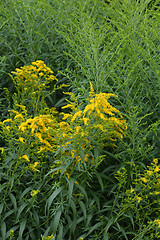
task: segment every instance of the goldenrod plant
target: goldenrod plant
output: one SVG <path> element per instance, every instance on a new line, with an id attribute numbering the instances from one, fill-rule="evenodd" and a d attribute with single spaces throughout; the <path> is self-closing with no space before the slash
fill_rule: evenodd
<path id="1" fill-rule="evenodd" d="M 45 65 L 43 61 L 38 60 L 31 65 L 22 67 L 14 72 L 13 80 L 17 91 L 14 96 L 13 101 L 13 109 L 8 110 L 8 117 L 0 123 L 2 134 L 6 143 L 5 147 L 1 147 L 2 156 L 1 165 L 3 186 L 1 202 L 2 215 L 3 237 L 6 237 L 10 230 L 14 230 L 14 235 L 18 237 L 27 239 L 29 236 L 33 239 L 40 236 L 43 232 L 41 226 L 48 224 L 49 228 L 48 233 L 53 232 L 56 237 L 65 236 L 65 232 L 59 229 L 63 221 L 68 221 L 69 226 L 70 222 L 67 216 L 70 211 L 68 207 L 72 208 L 74 216 L 73 221 L 75 226 L 70 226 L 69 229 L 71 236 L 76 232 L 78 227 L 77 208 L 77 201 L 80 201 L 80 207 L 84 206 L 83 199 L 85 190 L 82 186 L 89 176 L 91 177 L 105 156 L 100 155 L 104 147 L 109 145 L 115 148 L 118 140 L 122 140 L 128 127 L 119 110 L 118 110 L 109 103 L 109 97 L 115 97 L 115 94 L 103 93 L 95 94 L 92 83 L 90 83 L 90 91 L 86 100 L 86 106 L 82 106 L 78 98 L 72 93 L 64 93 L 70 95 L 71 98 L 63 109 L 70 108 L 69 113 L 64 113 L 58 114 L 55 108 L 48 108 L 45 99 L 47 95 L 47 83 L 53 80 L 57 80 L 54 76 L 52 71 Z M 5 215 L 9 206 L 13 209 L 10 213 L 10 221 L 5 221 L 9 218 Z M 63 204 L 69 200 L 69 206 L 64 208 Z M 54 205 L 57 201 L 61 201 L 62 206 Z M 50 216 L 50 210 L 54 212 L 55 217 Z M 56 88 L 60 89 L 66 85 L 63 84 Z M 95 149 L 98 149 L 99 153 L 95 155 Z M 43 237 L 43 239 L 51 239 L 48 237 Z M 59 195 L 57 199 L 54 198 Z"/>
<path id="2" fill-rule="evenodd" d="M 134 164 L 133 171 L 134 179 L 131 184 L 130 189 L 126 189 L 125 185 L 127 185 L 127 169 L 123 168 L 117 172 L 115 176 L 118 180 L 118 192 L 116 192 L 115 204 L 113 208 L 111 213 L 112 217 L 110 216 L 111 221 L 104 230 L 110 239 L 115 239 L 115 235 L 112 235 L 112 231 L 108 229 L 114 227 L 114 228 L 119 227 L 119 231 L 121 236 L 125 237 L 130 228 L 130 233 L 128 233 L 134 240 L 145 239 L 160 239 L 159 231 L 160 227 L 159 210 L 159 188 L 160 180 L 159 182 L 160 172 L 160 167 L 159 162 L 156 157 L 147 168 L 142 172 L 140 171 L 140 167 Z"/>
<path id="3" fill-rule="evenodd" d="M 91 240 L 158 239 L 158 233 L 159 219 L 158 214 L 159 204 L 155 202 L 158 195 L 151 195 L 146 199 L 142 200 L 141 190 L 148 194 L 143 188 L 142 183 L 158 193 L 154 184 L 149 186 L 149 182 L 138 182 L 138 178 L 149 179 L 145 174 L 154 159 L 160 159 L 160 110 L 159 106 L 160 100 L 159 44 L 160 38 L 159 2 L 151 0 L 115 0 L 109 1 L 81 0 L 77 1 L 67 0 L 62 1 L 56 0 L 0 0 L 0 7 L 0 118 L 0 214 L 0 236 L 3 240 L 11 238 L 21 240 L 38 240 L 52 236 L 57 240 L 65 239 L 70 240 L 87 239 Z M 148 220 L 143 215 L 143 206 L 146 211 Z M 155 173 L 151 182 L 155 181 Z M 151 203 L 152 199 L 156 204 Z"/>

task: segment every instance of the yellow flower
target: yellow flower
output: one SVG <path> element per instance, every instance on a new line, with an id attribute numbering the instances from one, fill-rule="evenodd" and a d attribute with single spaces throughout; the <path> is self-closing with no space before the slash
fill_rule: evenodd
<path id="1" fill-rule="evenodd" d="M 41 72 L 39 74 L 39 76 L 43 77 L 41 76 L 45 75 Z"/>
<path id="2" fill-rule="evenodd" d="M 153 160 L 153 162 L 156 166 L 158 163 L 158 159 L 157 158 Z"/>
<path id="3" fill-rule="evenodd" d="M 32 190 L 31 192 L 31 196 L 34 197 L 41 191 L 39 190 Z"/>
<path id="4" fill-rule="evenodd" d="M 63 120 L 68 119 L 66 118 L 73 116 L 70 114 L 64 114 L 64 117 L 62 118 Z"/>
<path id="5" fill-rule="evenodd" d="M 35 172 L 41 172 L 37 169 L 36 168 L 38 164 L 39 166 L 39 162 L 34 162 L 34 163 L 29 165 L 28 168 Z"/>
<path id="6" fill-rule="evenodd" d="M 45 237 L 41 235 L 42 239 L 43 240 L 54 240 L 55 239 L 53 235 Z"/>
<path id="7" fill-rule="evenodd" d="M 153 175 L 153 171 L 147 170 L 146 172 L 148 176 L 149 176 Z"/>
<path id="8" fill-rule="evenodd" d="M 26 112 L 26 106 L 17 104 L 15 105 L 21 108 L 23 112 Z"/>
<path id="9" fill-rule="evenodd" d="M 84 124 L 87 125 L 89 124 L 87 123 L 89 120 L 89 118 L 87 118 L 83 117 Z"/>
<path id="10" fill-rule="evenodd" d="M 139 204 L 142 199 L 141 197 L 136 196 L 136 200 L 137 200 Z"/>
<path id="11" fill-rule="evenodd" d="M 2 153 L 3 154 L 5 150 L 4 148 L 0 148 L 0 149 Z"/>
<path id="12" fill-rule="evenodd" d="M 134 189 L 131 187 L 130 191 L 131 193 L 134 192 Z"/>
<path id="13" fill-rule="evenodd" d="M 158 226 L 159 229 L 160 227 L 160 219 L 156 219 L 155 221 L 154 219 L 154 224 L 155 222 Z"/>
<path id="14" fill-rule="evenodd" d="M 79 111 L 77 112 L 76 112 L 71 120 L 72 123 L 76 118 L 77 118 L 81 116 L 82 112 L 83 111 Z"/>
<path id="15" fill-rule="evenodd" d="M 158 166 L 156 166 L 154 170 L 154 172 L 159 172 L 159 170 L 160 170 Z"/>
<path id="16" fill-rule="evenodd" d="M 7 119 L 3 121 L 3 124 L 7 122 L 13 122 L 12 119 Z"/>
<path id="17" fill-rule="evenodd" d="M 148 180 L 144 177 L 139 179 L 144 182 L 145 184 Z"/>
<path id="18" fill-rule="evenodd" d="M 27 162 L 31 162 L 30 161 L 27 155 L 23 155 L 21 158 L 26 160 Z"/>
<path id="19" fill-rule="evenodd" d="M 93 93 L 94 92 L 93 85 L 90 81 L 90 93 Z"/>
<path id="20" fill-rule="evenodd" d="M 19 114 L 19 112 L 14 110 L 9 110 L 7 111 L 12 112 L 16 114 Z"/>
<path id="21" fill-rule="evenodd" d="M 26 125 L 28 125 L 24 122 L 20 124 L 22 125 L 19 126 L 19 130 L 22 130 L 20 131 L 25 132 L 26 128 Z"/>
<path id="22" fill-rule="evenodd" d="M 23 143 L 25 142 L 25 139 L 23 137 L 19 137 L 19 141 Z"/>
<path id="23" fill-rule="evenodd" d="M 21 114 L 19 114 L 15 116 L 14 119 L 20 118 L 24 119 L 23 115 Z"/>
<path id="24" fill-rule="evenodd" d="M 9 234 L 10 238 L 11 240 L 14 236 L 14 231 L 12 230 L 10 230 L 10 236 Z"/>

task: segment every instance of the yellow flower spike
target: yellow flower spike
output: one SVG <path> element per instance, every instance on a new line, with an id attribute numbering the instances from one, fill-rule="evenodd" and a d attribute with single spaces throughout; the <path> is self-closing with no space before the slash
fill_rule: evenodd
<path id="1" fill-rule="evenodd" d="M 21 123 L 21 125 L 19 126 L 19 130 L 23 131 L 21 132 L 25 132 L 25 131 L 27 127 L 27 124 L 25 122 Z"/>
<path id="2" fill-rule="evenodd" d="M 64 117 L 61 119 L 65 120 L 73 115 L 69 114 L 64 114 Z"/>
<path id="3" fill-rule="evenodd" d="M 24 112 L 28 111 L 26 110 L 26 106 L 17 104 L 15 105 L 21 108 L 23 112 Z"/>
<path id="4" fill-rule="evenodd" d="M 62 109 L 68 108 L 72 108 L 74 106 L 71 104 L 67 104 L 67 105 L 62 107 Z"/>
<path id="5" fill-rule="evenodd" d="M 93 93 L 94 92 L 93 85 L 90 81 L 90 93 Z"/>
<path id="6" fill-rule="evenodd" d="M 41 235 L 42 240 L 54 240 L 55 239 L 53 235 L 45 237 Z"/>
<path id="7" fill-rule="evenodd" d="M 8 112 L 12 112 L 16 114 L 19 114 L 19 112 L 14 110 L 8 110 Z"/>
<path id="8" fill-rule="evenodd" d="M 25 159 L 27 162 L 31 162 L 30 161 L 27 155 L 26 154 L 22 156 L 21 159 Z"/>
<path id="9" fill-rule="evenodd" d="M 153 161 L 153 164 L 157 165 L 158 163 L 158 159 L 156 157 Z"/>
<path id="10" fill-rule="evenodd" d="M 19 141 L 23 143 L 25 143 L 25 139 L 23 137 L 19 137 Z"/>
<path id="11" fill-rule="evenodd" d="M 83 112 L 83 116 L 85 117 L 86 113 L 89 111 L 88 115 L 90 115 L 94 109 L 94 105 L 92 104 L 93 105 L 90 104 L 86 106 Z"/>
<path id="12" fill-rule="evenodd" d="M 20 118 L 24 120 L 24 118 L 22 114 L 19 114 L 15 116 L 14 119 L 20 119 Z"/>
<path id="13" fill-rule="evenodd" d="M 74 122 L 76 119 L 77 118 L 81 116 L 82 112 L 83 111 L 80 111 L 76 112 L 71 120 L 71 122 Z"/>
<path id="14" fill-rule="evenodd" d="M 75 128 L 77 134 L 81 129 L 81 126 L 77 126 Z"/>
<path id="15" fill-rule="evenodd" d="M 7 122 L 13 122 L 13 120 L 11 119 L 7 119 L 2 122 L 3 124 Z"/>
<path id="16" fill-rule="evenodd" d="M 9 234 L 10 239 L 13 239 L 14 235 L 14 231 L 12 230 L 10 230 L 10 236 Z"/>

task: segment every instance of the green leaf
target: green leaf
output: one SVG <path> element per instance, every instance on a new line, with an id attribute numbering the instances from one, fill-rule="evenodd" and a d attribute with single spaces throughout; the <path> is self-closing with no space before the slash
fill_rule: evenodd
<path id="1" fill-rule="evenodd" d="M 20 223 L 19 236 L 20 237 L 22 237 L 24 231 L 26 226 L 27 219 L 23 219 L 21 223 Z"/>
<path id="2" fill-rule="evenodd" d="M 63 225 L 60 221 L 59 228 L 59 232 L 56 238 L 58 239 L 56 240 L 62 240 L 63 238 Z"/>
<path id="3" fill-rule="evenodd" d="M 14 207 L 15 211 L 17 211 L 17 204 L 15 196 L 11 193 L 9 195 L 11 199 L 11 201 Z"/>
<path id="4" fill-rule="evenodd" d="M 15 212 L 15 210 L 13 209 L 9 211 L 4 215 L 3 221 L 4 220 Z"/>
<path id="5" fill-rule="evenodd" d="M 97 146 L 95 146 L 94 149 L 94 157 L 96 160 L 99 156 L 99 150 Z"/>
<path id="6" fill-rule="evenodd" d="M 84 217 L 85 222 L 86 220 L 86 208 L 85 204 L 81 201 L 80 200 L 79 204 L 83 213 Z"/>
<path id="7" fill-rule="evenodd" d="M 39 217 L 38 213 L 34 210 L 33 212 L 33 216 L 37 227 L 39 227 L 40 224 Z"/>
<path id="8" fill-rule="evenodd" d="M 101 177 L 100 173 L 96 172 L 95 174 L 101 187 L 102 192 L 104 190 L 104 186 L 103 181 Z"/>
<path id="9" fill-rule="evenodd" d="M 1 185 L 0 183 L 0 193 L 2 194 L 3 189 L 6 188 L 7 188 L 8 183 L 4 183 Z"/>
<path id="10" fill-rule="evenodd" d="M 80 190 L 80 192 L 85 198 L 87 202 L 88 205 L 88 196 L 84 188 L 81 186 L 77 184 L 76 183 L 76 187 Z"/>
<path id="11" fill-rule="evenodd" d="M 4 27 L 3 26 L 10 20 L 8 19 L 2 23 L 0 27 L 0 29 Z"/>
<path id="12" fill-rule="evenodd" d="M 126 234 L 124 229 L 120 226 L 118 222 L 116 222 L 116 224 L 120 232 L 122 232 L 122 233 L 126 240 L 128 240 L 128 238 Z"/>
<path id="13" fill-rule="evenodd" d="M 90 229 L 86 236 L 87 236 L 95 230 L 102 226 L 103 225 L 105 224 L 103 222 L 99 222 L 97 223 L 92 227 Z"/>
<path id="14" fill-rule="evenodd" d="M 115 221 L 115 219 L 113 218 L 109 219 L 107 222 L 107 226 L 105 228 L 104 237 L 106 235 L 110 227 Z"/>
<path id="15" fill-rule="evenodd" d="M 54 219 L 54 223 L 53 227 L 54 225 L 53 230 L 53 234 L 55 235 L 58 227 L 59 225 L 60 219 L 62 212 L 61 208 L 59 208 L 55 215 Z"/>
<path id="16" fill-rule="evenodd" d="M 71 200 L 73 191 L 74 183 L 73 179 L 71 177 L 69 180 L 68 178 L 68 182 L 69 186 L 68 184 L 69 188 L 68 191 L 69 203 Z"/>
<path id="17" fill-rule="evenodd" d="M 53 202 L 53 201 L 61 191 L 62 191 L 63 187 L 59 187 L 61 188 L 56 189 L 48 199 L 46 203 L 46 205 L 49 213 L 49 211 L 50 207 Z"/>
<path id="18" fill-rule="evenodd" d="M 34 189 L 31 187 L 27 187 L 29 188 L 26 188 L 23 192 L 20 197 L 20 200 L 24 199 L 23 198 L 27 193 L 32 191 Z"/>
<path id="19" fill-rule="evenodd" d="M 1 224 L 1 230 L 2 236 L 2 240 L 6 240 L 6 223 L 3 221 Z"/>
<path id="20" fill-rule="evenodd" d="M 74 202 L 74 201 L 71 200 L 70 205 L 72 209 L 73 213 L 73 215 L 72 220 L 73 218 L 71 226 L 72 233 L 74 233 L 77 225 L 77 218 L 78 212 L 77 214 L 76 206 Z"/>
<path id="21" fill-rule="evenodd" d="M 18 220 L 22 212 L 26 207 L 27 206 L 29 205 L 26 203 L 24 203 L 19 207 L 17 215 L 17 220 Z"/>
<path id="22" fill-rule="evenodd" d="M 59 107 L 64 106 L 66 99 L 66 97 L 61 98 L 57 103 L 56 103 L 54 107 Z"/>
<path id="23" fill-rule="evenodd" d="M 3 211 L 4 203 L 3 201 L 0 205 L 0 216 L 2 212 Z"/>

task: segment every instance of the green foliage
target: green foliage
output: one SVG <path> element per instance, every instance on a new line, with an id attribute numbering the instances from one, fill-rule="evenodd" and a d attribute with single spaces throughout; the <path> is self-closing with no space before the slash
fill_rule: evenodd
<path id="1" fill-rule="evenodd" d="M 144 184 L 141 180 L 145 175 L 148 167 L 153 159 L 160 158 L 160 97 L 159 44 L 160 38 L 159 1 L 143 0 L 108 1 L 84 0 L 75 1 L 25 0 L 1 0 L 0 5 L 0 104 L 1 137 L 0 192 L 1 233 L 2 239 L 53 239 L 87 239 L 91 240 L 108 239 L 136 239 L 158 239 L 159 225 L 158 213 L 159 209 L 158 195 L 149 195 L 149 187 L 152 194 L 158 184 L 156 175 L 149 176 L 151 181 Z M 31 79 L 35 84 L 26 85 L 28 67 L 25 78 L 19 76 L 16 68 L 36 62 L 38 58 L 43 60 L 54 72 L 59 81 L 55 83 L 56 78 L 47 80 L 42 70 L 40 78 L 37 72 Z M 112 128 L 107 128 L 107 113 L 103 111 L 105 97 L 109 93 L 118 97 L 109 99 L 109 103 L 116 108 L 115 117 L 121 120 L 120 111 L 127 123 L 127 130 L 122 139 L 116 125 L 112 134 Z M 98 101 L 103 94 L 103 100 L 99 103 L 100 114 L 93 106 L 93 101 Z M 139 202 L 134 198 L 141 197 L 143 193 L 147 198 Z M 69 101 L 70 107 L 63 108 Z M 118 126 L 125 130 L 120 121 Z M 11 78 L 9 73 L 15 71 Z M 63 92 L 64 87 L 69 96 Z M 39 88 L 41 82 L 45 84 Z M 36 83 L 37 76 L 40 81 Z M 48 76 L 54 75 L 50 72 Z"/>

